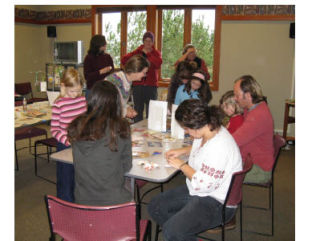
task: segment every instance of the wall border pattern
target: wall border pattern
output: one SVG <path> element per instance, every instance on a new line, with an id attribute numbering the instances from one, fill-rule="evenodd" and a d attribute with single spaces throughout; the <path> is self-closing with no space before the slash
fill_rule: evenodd
<path id="1" fill-rule="evenodd" d="M 222 11 L 222 15 L 225 16 L 231 16 L 238 15 L 243 16 L 252 15 L 256 16 L 267 15 L 295 15 L 295 5 L 224 5 Z"/>

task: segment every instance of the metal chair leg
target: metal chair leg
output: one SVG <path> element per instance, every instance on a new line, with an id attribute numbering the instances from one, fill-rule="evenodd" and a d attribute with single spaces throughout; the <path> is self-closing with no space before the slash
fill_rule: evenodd
<path id="1" fill-rule="evenodd" d="M 34 164 L 35 172 L 35 176 L 39 176 L 37 174 L 37 144 L 39 143 L 35 142 L 34 149 Z"/>
<path id="2" fill-rule="evenodd" d="M 155 241 L 158 241 L 158 236 L 160 231 L 160 227 L 158 223 L 156 226 L 155 237 Z"/>
<path id="3" fill-rule="evenodd" d="M 16 171 L 18 171 L 19 170 L 18 159 L 17 153 L 16 142 L 15 143 L 15 155 L 16 167 Z"/>

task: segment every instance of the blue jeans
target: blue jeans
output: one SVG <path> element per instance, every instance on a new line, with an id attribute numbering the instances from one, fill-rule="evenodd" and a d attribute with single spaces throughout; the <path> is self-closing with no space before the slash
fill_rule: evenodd
<path id="1" fill-rule="evenodd" d="M 197 241 L 196 234 L 197 234 L 210 228 L 218 227 L 221 223 L 222 217 L 222 204 L 213 198 L 208 196 L 207 197 L 191 196 L 189 195 L 189 191 L 186 185 L 164 192 L 152 199 L 148 206 L 148 211 L 153 220 L 162 226 L 163 237 L 165 241 Z M 236 212 L 236 208 L 226 208 L 226 221 L 230 220 Z"/>
<path id="2" fill-rule="evenodd" d="M 70 202 L 74 202 L 74 168 L 73 164 L 69 164 L 61 162 L 56 162 L 56 168 L 57 186 L 56 184 L 57 192 L 57 197 L 63 200 Z M 70 147 L 68 147 L 58 141 L 57 151 L 60 151 Z"/>

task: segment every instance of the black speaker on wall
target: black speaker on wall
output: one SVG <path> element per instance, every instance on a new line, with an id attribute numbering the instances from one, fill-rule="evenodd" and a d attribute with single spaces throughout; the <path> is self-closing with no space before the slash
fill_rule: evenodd
<path id="1" fill-rule="evenodd" d="M 47 37 L 55 38 L 56 36 L 56 27 L 54 26 L 47 26 Z"/>
<path id="2" fill-rule="evenodd" d="M 295 38 L 295 23 L 290 23 L 290 30 L 289 34 L 290 38 Z"/>

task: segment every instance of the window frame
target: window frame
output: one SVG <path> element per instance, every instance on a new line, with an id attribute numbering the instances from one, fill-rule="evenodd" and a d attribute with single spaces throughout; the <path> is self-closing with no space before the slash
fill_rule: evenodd
<path id="1" fill-rule="evenodd" d="M 162 9 L 183 9 L 185 14 L 184 19 L 184 33 L 183 46 L 191 41 L 192 13 L 192 9 L 215 9 L 215 22 L 214 41 L 213 70 L 213 76 L 211 76 L 212 80 L 210 83 L 211 90 L 217 91 L 219 88 L 220 45 L 221 33 L 221 23 L 222 5 L 200 5 L 202 6 L 190 5 L 186 6 L 180 5 L 146 5 L 148 6 L 137 5 L 133 6 L 129 5 L 92 5 L 92 35 L 102 33 L 102 13 L 113 12 L 121 12 L 121 40 L 120 59 L 127 53 L 127 11 L 134 11 L 143 10 L 147 12 L 147 18 L 146 29 L 155 33 L 156 37 L 155 45 L 156 49 L 161 49 L 162 45 Z M 159 81 L 158 83 L 159 87 L 168 87 L 170 83 L 170 78 L 161 78 L 161 69 L 159 72 Z"/>

